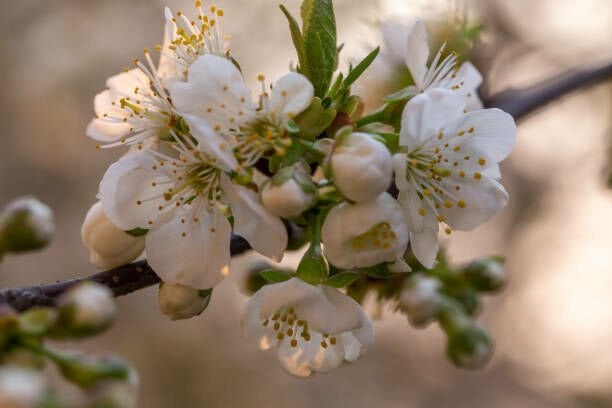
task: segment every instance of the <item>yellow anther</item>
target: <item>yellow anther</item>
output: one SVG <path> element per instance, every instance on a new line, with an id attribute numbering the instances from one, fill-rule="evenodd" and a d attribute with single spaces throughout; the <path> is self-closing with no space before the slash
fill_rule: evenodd
<path id="1" fill-rule="evenodd" d="M 452 231 L 451 228 L 447 227 L 445 229 L 445 233 L 449 235 L 453 232 Z"/>
<path id="2" fill-rule="evenodd" d="M 474 177 L 476 180 L 480 180 L 482 178 L 482 174 L 478 172 L 476 172 L 475 174 L 474 172 Z"/>
<path id="3" fill-rule="evenodd" d="M 453 205 L 451 201 L 447 200 L 444 202 L 444 206 L 447 208 L 452 208 Z"/>
<path id="4" fill-rule="evenodd" d="M 484 166 L 486 164 L 486 160 L 483 158 L 479 158 L 478 160 L 478 164 L 482 166 Z"/>
<path id="5" fill-rule="evenodd" d="M 426 211 L 425 208 L 421 207 L 418 210 L 419 215 L 424 216 L 426 215 Z"/>
<path id="6" fill-rule="evenodd" d="M 460 199 L 457 203 L 458 207 L 463 208 L 467 207 L 466 206 L 466 205 L 465 201 L 461 200 Z"/>

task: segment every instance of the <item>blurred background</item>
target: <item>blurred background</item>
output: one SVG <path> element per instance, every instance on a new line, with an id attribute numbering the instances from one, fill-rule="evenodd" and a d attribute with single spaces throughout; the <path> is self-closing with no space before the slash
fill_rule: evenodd
<path id="1" fill-rule="evenodd" d="M 373 348 L 355 364 L 302 381 L 284 373 L 273 352 L 261 352 L 240 338 L 239 315 L 246 298 L 231 278 L 214 291 L 212 304 L 201 317 L 184 322 L 171 322 L 158 311 L 155 287 L 118 300 L 121 313 L 114 327 L 100 338 L 77 344 L 80 349 L 118 352 L 137 368 L 141 377 L 141 407 L 341 406 L 366 407 L 612 407 L 612 192 L 605 187 L 612 156 L 612 86 L 609 82 L 563 98 L 520 122 L 516 149 L 504 165 L 504 182 L 510 193 L 511 203 L 498 217 L 472 233 L 456 233 L 448 243 L 452 260 L 462 262 L 488 254 L 505 255 L 511 282 L 504 294 L 487 300 L 482 318 L 496 340 L 496 355 L 484 371 L 470 372 L 454 369 L 444 355 L 444 337 L 435 325 L 425 330 L 412 330 L 404 316 L 385 311 L 376 323 L 377 340 Z M 98 183 L 107 166 L 122 153 L 117 150 L 98 150 L 83 132 L 93 113 L 93 96 L 103 88 L 105 79 L 129 65 L 133 58 L 162 40 L 163 2 L 150 0 L 22 0 L 16 3 L 3 0 L 0 22 L 0 138 L 0 205 L 19 195 L 32 193 L 55 208 L 58 233 L 48 250 L 28 257 L 8 257 L 0 266 L 0 287 L 18 286 L 74 277 L 94 272 L 80 238 L 80 222 L 95 199 Z M 612 59 L 612 3 L 608 0 L 484 0 L 467 2 L 470 15 L 487 25 L 474 60 L 485 74 L 487 87 L 491 92 L 528 85 L 569 68 L 594 66 Z M 277 78 L 295 58 L 285 20 L 273 0 L 220 0 L 217 4 L 225 9 L 224 28 L 232 36 L 232 49 L 251 84 L 259 72 Z M 342 60 L 353 60 L 380 41 L 374 25 L 390 15 L 410 23 L 416 16 L 435 17 L 458 8 L 454 1 L 335 0 L 340 40 L 346 43 Z M 192 11 L 192 1 L 167 0 L 172 10 Z M 244 255 L 234 261 L 233 276 L 254 259 Z M 299 0 L 285 0 L 285 4 L 297 14 Z"/>

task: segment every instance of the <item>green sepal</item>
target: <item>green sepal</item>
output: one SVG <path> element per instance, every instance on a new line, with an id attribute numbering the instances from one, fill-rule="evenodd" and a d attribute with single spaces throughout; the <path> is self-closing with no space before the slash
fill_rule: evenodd
<path id="1" fill-rule="evenodd" d="M 343 288 L 353 283 L 360 275 L 358 272 L 350 271 L 342 271 L 332 276 L 322 284 L 336 288 Z"/>
<path id="2" fill-rule="evenodd" d="M 319 244 L 311 245 L 306 252 L 299 264 L 296 272 L 296 276 L 308 283 L 315 285 L 319 284 L 328 277 L 328 265 L 322 253 L 320 243 Z"/>
<path id="3" fill-rule="evenodd" d="M 321 98 L 315 97 L 308 108 L 295 118 L 295 122 L 300 129 L 299 134 L 300 137 L 308 140 L 315 140 L 326 128 L 330 126 L 336 116 L 336 109 L 327 108 L 323 106 Z"/>
<path id="4" fill-rule="evenodd" d="M 59 314 L 56 309 L 48 307 L 39 307 L 26 311 L 18 316 L 19 333 L 24 335 L 37 337 L 45 334 L 56 323 Z"/>
<path id="5" fill-rule="evenodd" d="M 130 235 L 136 237 L 138 237 L 146 235 L 149 231 L 148 229 L 138 228 L 134 228 L 134 229 L 126 231 L 125 232 Z"/>
<path id="6" fill-rule="evenodd" d="M 267 269 L 259 272 L 260 276 L 269 282 L 274 283 L 278 283 L 286 281 L 291 279 L 291 275 L 284 271 L 273 269 Z"/>
<path id="7" fill-rule="evenodd" d="M 390 271 L 387 263 L 382 263 L 377 265 L 375 265 L 370 267 L 362 268 L 359 270 L 364 273 L 368 276 L 372 278 L 379 279 L 387 279 L 392 277 L 396 275 L 395 273 Z"/>

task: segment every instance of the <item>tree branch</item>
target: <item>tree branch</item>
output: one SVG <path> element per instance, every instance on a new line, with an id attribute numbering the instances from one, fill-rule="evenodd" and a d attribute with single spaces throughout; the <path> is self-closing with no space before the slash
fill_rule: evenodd
<path id="1" fill-rule="evenodd" d="M 20 312 L 36 306 L 52 306 L 59 295 L 76 284 L 85 281 L 94 281 L 109 287 L 115 296 L 121 296 L 159 283 L 160 279 L 151 268 L 146 261 L 141 261 L 110 270 L 79 278 L 49 284 L 20 288 L 0 290 L 0 304 L 8 304 Z M 518 120 L 551 102 L 571 92 L 612 78 L 612 63 L 597 68 L 584 70 L 572 70 L 556 76 L 525 89 L 510 89 L 483 99 L 484 105 L 489 108 L 494 107 L 499 108 L 511 114 Z M 231 255 L 237 255 L 243 253 L 250 249 L 246 240 L 234 235 L 231 240 Z M 290 241 L 299 240 L 304 230 L 292 224 L 287 224 Z"/>

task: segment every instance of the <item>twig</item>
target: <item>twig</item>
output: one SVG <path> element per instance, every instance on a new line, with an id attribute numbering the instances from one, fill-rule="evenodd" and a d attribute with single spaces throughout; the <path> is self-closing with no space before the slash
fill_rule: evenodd
<path id="1" fill-rule="evenodd" d="M 0 290 L 0 304 L 7 304 L 19 311 L 26 310 L 35 306 L 52 306 L 58 296 L 69 288 L 82 281 L 94 281 L 108 286 L 115 296 L 121 296 L 151 286 L 161 281 L 145 260 L 113 269 L 88 276 L 49 284 L 20 288 Z M 578 71 L 574 70 L 561 74 L 528 88 L 516 90 L 511 89 L 483 99 L 486 107 L 497 107 L 511 114 L 518 120 L 566 94 L 571 92 L 612 78 L 612 64 L 608 64 L 598 68 Z M 231 240 L 231 255 L 237 255 L 243 253 L 250 249 L 248 243 L 240 237 L 233 236 Z M 294 225 L 288 224 L 290 240 L 299 238 L 304 231 Z"/>

